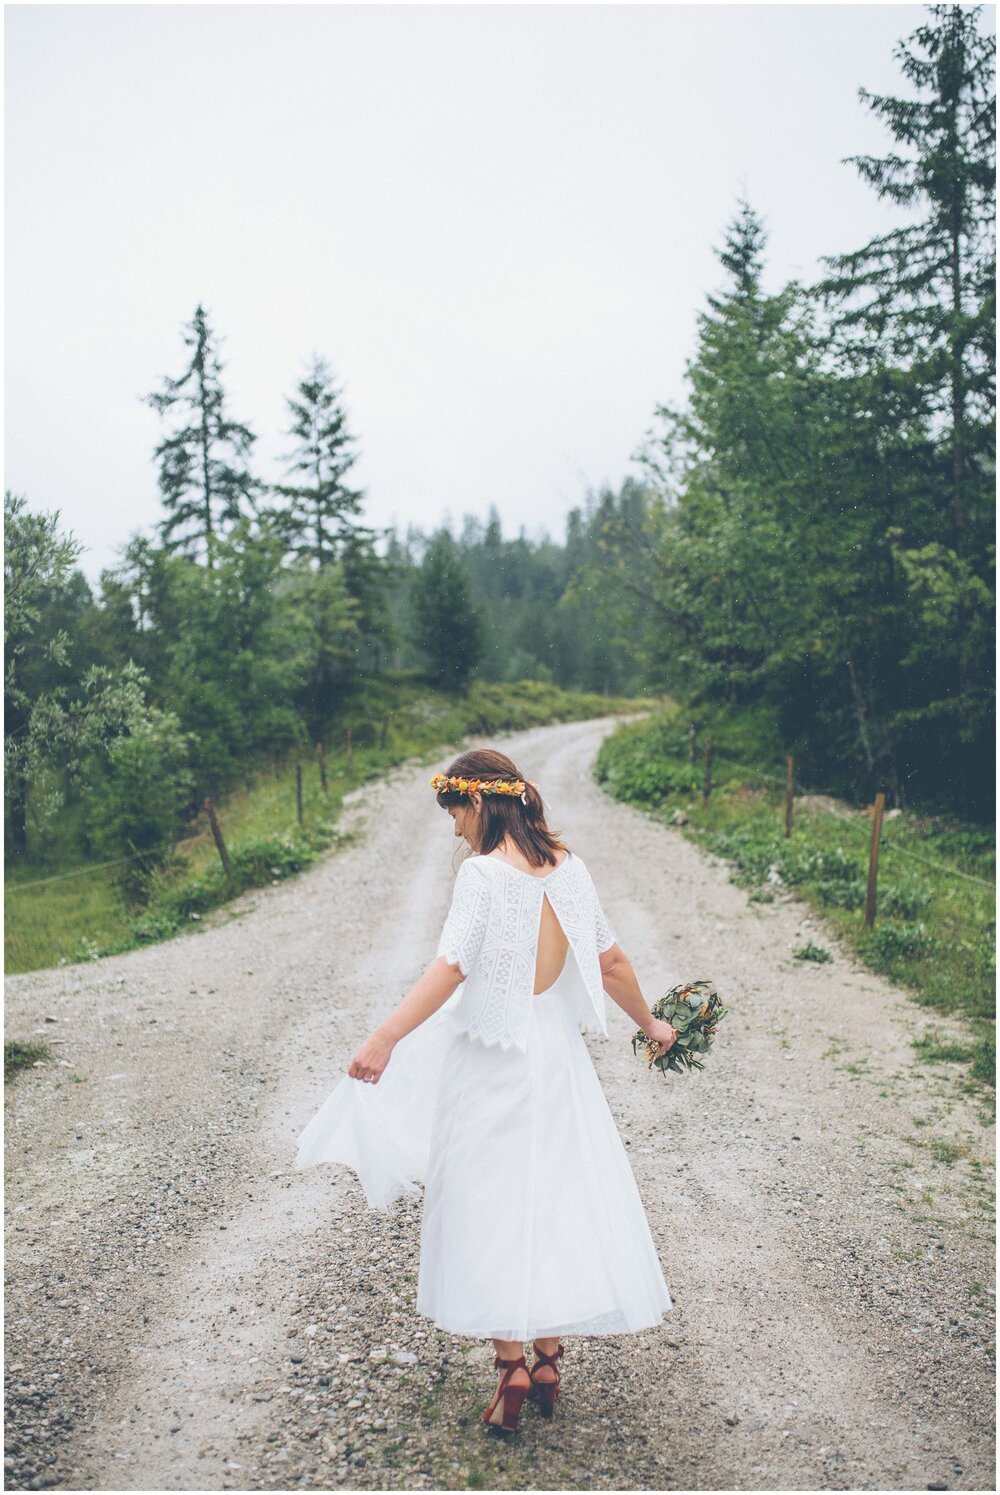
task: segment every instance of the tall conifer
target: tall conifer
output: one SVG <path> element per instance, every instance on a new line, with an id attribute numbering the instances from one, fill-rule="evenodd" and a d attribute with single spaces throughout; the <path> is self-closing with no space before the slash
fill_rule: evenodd
<path id="1" fill-rule="evenodd" d="M 341 391 L 337 388 L 325 358 L 314 356 L 312 369 L 287 401 L 292 417 L 290 433 L 299 442 L 295 450 L 286 460 L 299 480 L 295 484 L 276 485 L 274 491 L 288 500 L 288 506 L 273 516 L 289 550 L 319 567 L 341 557 L 357 525 L 364 492 L 348 485 L 346 476 L 357 459 L 353 436 L 349 432 Z"/>
<path id="2" fill-rule="evenodd" d="M 255 511 L 259 486 L 245 463 L 256 437 L 248 426 L 227 417 L 216 341 L 203 306 L 199 302 L 191 323 L 185 329 L 184 342 L 192 351 L 189 364 L 179 379 L 164 378 L 162 390 L 146 396 L 146 402 L 163 415 L 178 405 L 183 413 L 181 426 L 158 445 L 154 453 L 160 463 L 159 484 L 167 516 L 158 528 L 164 547 L 169 551 L 181 551 L 194 556 L 202 549 L 209 569 L 214 566 L 218 541 L 242 518 L 244 504 Z"/>
<path id="3" fill-rule="evenodd" d="M 479 614 L 473 603 L 464 566 L 453 538 L 448 531 L 442 530 L 432 539 L 414 580 L 411 598 L 414 623 L 414 641 L 427 657 L 430 677 L 447 687 L 461 688 L 475 672 L 483 654 L 484 632 Z"/>
<path id="4" fill-rule="evenodd" d="M 915 220 L 878 236 L 853 253 L 823 257 L 831 272 L 818 288 L 837 310 L 836 325 L 856 366 L 888 365 L 907 376 L 912 405 L 925 411 L 940 432 L 950 525 L 941 536 L 960 555 L 983 550 L 985 460 L 991 452 L 995 380 L 995 92 L 995 39 L 979 30 L 981 7 L 929 6 L 932 20 L 897 45 L 895 55 L 917 96 L 903 99 L 859 89 L 859 96 L 885 124 L 901 150 L 882 157 L 863 155 L 847 158 L 880 196 L 920 214 Z"/>

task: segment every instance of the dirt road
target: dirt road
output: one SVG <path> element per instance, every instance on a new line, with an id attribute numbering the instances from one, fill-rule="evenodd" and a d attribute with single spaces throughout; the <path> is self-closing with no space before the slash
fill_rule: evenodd
<path id="1" fill-rule="evenodd" d="M 295 1138 L 367 1034 L 431 959 L 450 897 L 455 841 L 426 781 L 435 766 L 408 767 L 361 791 L 345 816 L 360 838 L 297 880 L 250 894 L 187 937 L 121 957 L 7 980 L 7 1037 L 45 1036 L 66 1064 L 21 1074 L 6 1098 L 8 1488 L 178 1489 L 415 1488 L 628 1489 L 991 1488 L 993 1484 L 992 1132 L 947 1067 L 915 1062 L 910 1044 L 928 1020 L 902 993 L 856 966 L 792 899 L 762 906 L 731 883 L 725 865 L 598 790 L 590 767 L 609 720 L 538 729 L 507 740 L 506 748 L 543 789 L 554 825 L 589 864 L 606 910 L 651 1002 L 676 979 L 712 975 L 733 1007 L 704 1076 L 661 1080 L 631 1054 L 631 1021 L 609 1000 L 610 1039 L 587 1041 L 631 1159 L 676 1306 L 661 1327 L 639 1335 L 567 1341 L 563 1395 L 551 1425 L 529 1410 L 516 1443 L 499 1442 L 477 1420 L 494 1384 L 491 1344 L 444 1335 L 414 1311 L 420 1201 L 369 1213 L 353 1174 L 335 1165 L 294 1172 Z M 797 962 L 792 952 L 810 936 L 836 954 L 829 965 Z"/>

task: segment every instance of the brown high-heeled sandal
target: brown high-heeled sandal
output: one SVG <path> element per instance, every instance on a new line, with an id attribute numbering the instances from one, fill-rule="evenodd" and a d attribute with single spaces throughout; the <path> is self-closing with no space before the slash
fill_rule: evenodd
<path id="1" fill-rule="evenodd" d="M 494 1397 L 482 1415 L 482 1422 L 504 1432 L 513 1433 L 517 1431 L 523 1403 L 530 1390 L 530 1386 L 513 1386 L 509 1384 L 513 1371 L 520 1367 L 528 1370 L 524 1354 L 514 1359 L 503 1359 L 497 1354 L 494 1361 L 494 1368 L 505 1367 Z"/>
<path id="2" fill-rule="evenodd" d="M 557 1362 L 564 1354 L 564 1346 L 560 1343 L 554 1353 L 550 1355 L 540 1350 L 536 1342 L 533 1342 L 533 1351 L 536 1358 L 530 1372 L 532 1381 L 531 1396 L 537 1402 L 539 1410 L 546 1416 L 552 1416 L 555 1402 L 560 1390 L 561 1375 Z M 555 1380 L 536 1381 L 535 1374 L 540 1365 L 551 1365 L 555 1372 Z"/>

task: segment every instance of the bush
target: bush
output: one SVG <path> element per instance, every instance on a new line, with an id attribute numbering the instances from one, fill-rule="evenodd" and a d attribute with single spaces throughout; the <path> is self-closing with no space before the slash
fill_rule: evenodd
<path id="1" fill-rule="evenodd" d="M 181 731 L 179 719 L 172 713 L 149 706 L 147 716 L 128 736 L 115 737 L 108 745 L 106 760 L 92 761 L 88 768 L 89 789 L 88 811 L 93 845 L 110 860 L 121 859 L 111 873 L 129 906 L 143 905 L 148 899 L 152 874 L 169 860 L 182 827 L 194 780 L 189 763 L 194 736 Z"/>

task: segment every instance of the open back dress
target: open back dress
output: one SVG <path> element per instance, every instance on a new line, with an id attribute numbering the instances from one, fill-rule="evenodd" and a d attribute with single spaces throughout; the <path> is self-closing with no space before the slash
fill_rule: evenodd
<path id="1" fill-rule="evenodd" d="M 673 1305 L 631 1167 L 581 1030 L 584 990 L 579 932 L 572 919 L 579 902 L 565 895 L 559 876 L 568 859 L 540 878 L 492 856 L 468 859 L 493 864 L 487 877 L 492 912 L 522 906 L 530 910 L 518 952 L 534 974 L 553 965 L 553 912 L 567 952 L 561 971 L 541 992 L 532 990 L 519 1043 L 484 1042 L 470 1027 L 460 988 L 428 1019 L 397 1043 L 377 1085 L 345 1075 L 300 1135 L 296 1167 L 339 1161 L 357 1172 L 370 1207 L 385 1210 L 399 1195 L 424 1192 L 416 1308 L 440 1328 L 464 1336 L 519 1341 L 543 1337 L 632 1333 L 657 1325 Z M 481 937 L 475 955 L 458 961 L 468 980 L 475 961 L 488 958 L 489 940 Z M 598 907 L 600 949 L 615 943 Z M 448 924 L 438 953 L 450 953 Z M 547 922 L 547 949 L 538 949 Z"/>

